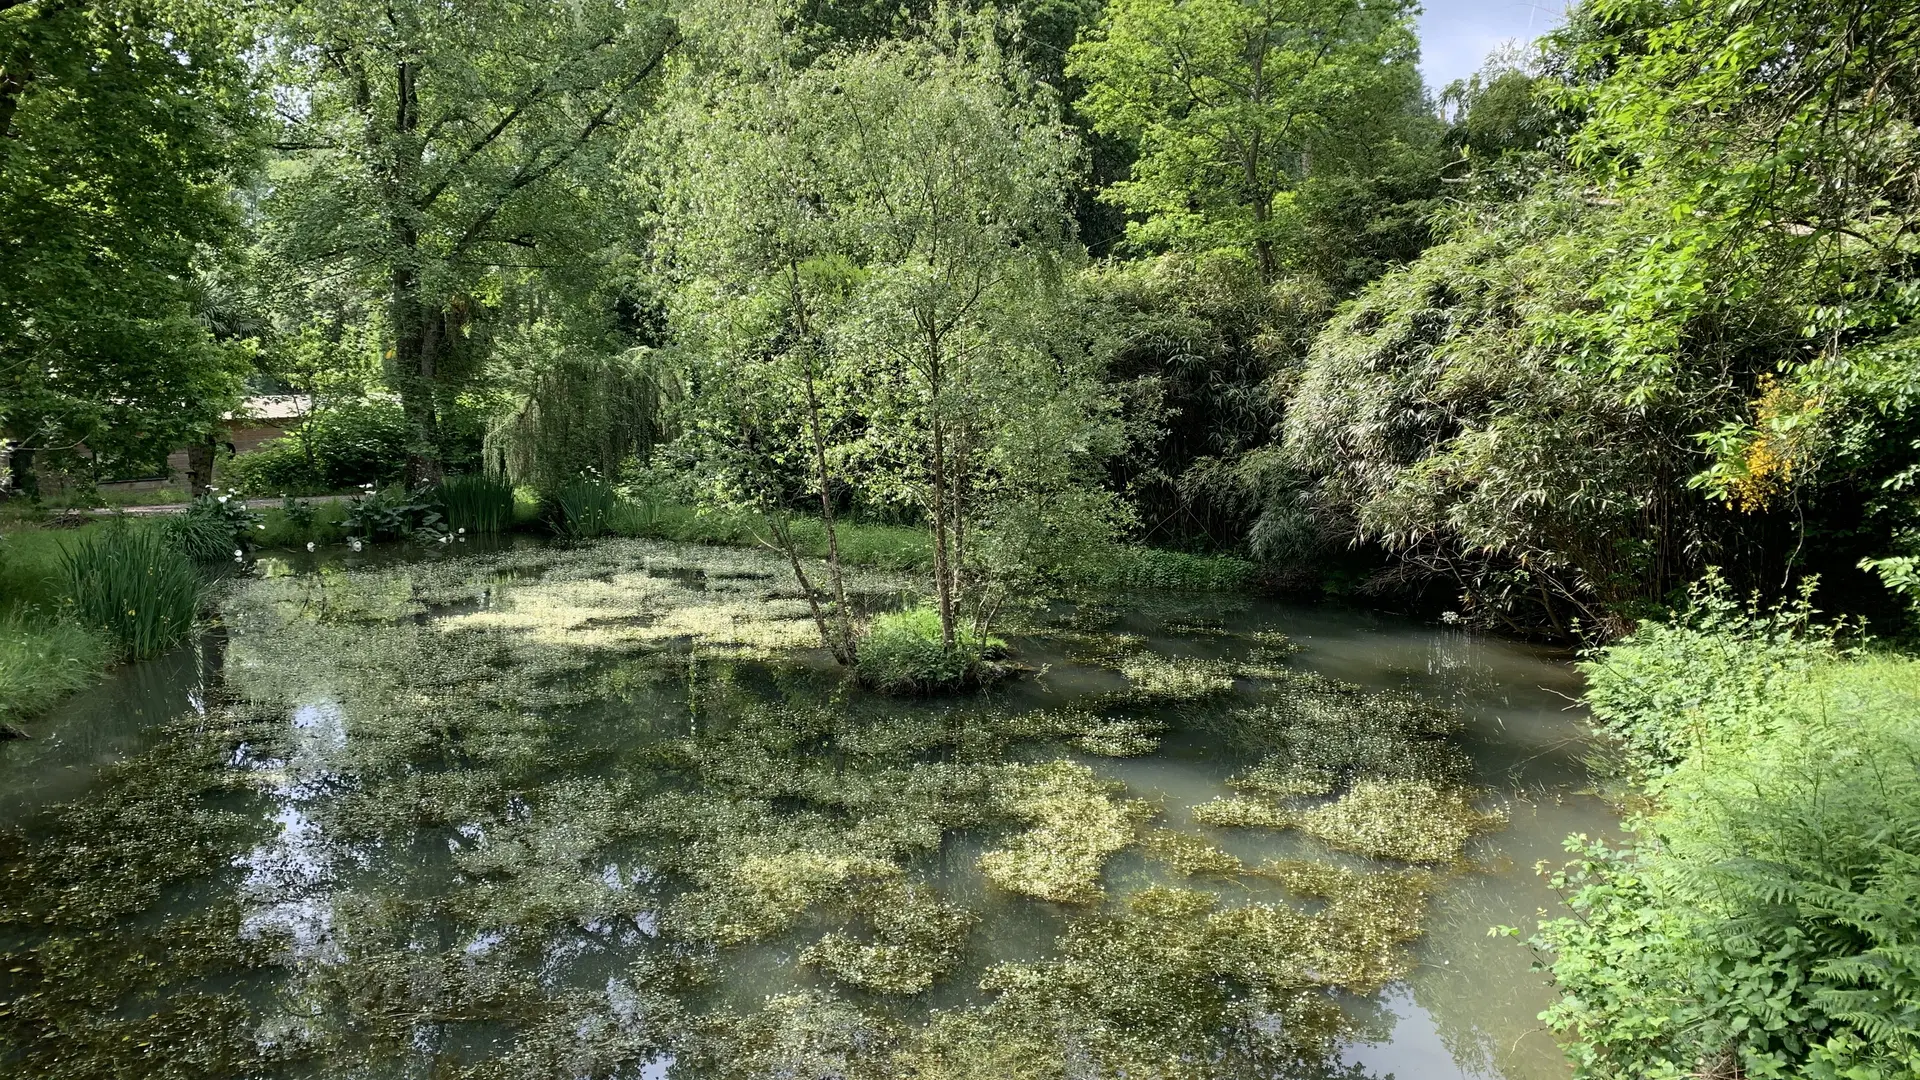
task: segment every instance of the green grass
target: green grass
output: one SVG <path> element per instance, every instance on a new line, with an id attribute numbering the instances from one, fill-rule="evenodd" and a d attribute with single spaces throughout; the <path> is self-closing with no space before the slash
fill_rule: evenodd
<path id="1" fill-rule="evenodd" d="M 712 545 L 757 547 L 768 532 L 762 515 L 743 511 L 700 511 L 687 505 L 668 502 L 628 503 L 614 515 L 613 530 L 622 535 Z M 915 528 L 841 521 L 835 527 L 842 560 L 848 565 L 903 571 L 931 569 L 931 546 L 925 531 Z M 814 517 L 793 517 L 788 526 L 802 555 L 823 559 L 827 554 L 825 523 Z"/>
<path id="2" fill-rule="evenodd" d="M 112 648 L 104 635 L 86 630 L 71 619 L 12 609 L 0 616 L 0 723 L 20 720 L 41 712 L 69 694 L 93 684 L 112 657 Z"/>
<path id="3" fill-rule="evenodd" d="M 1107 559 L 1070 584 L 1103 588 L 1136 589 L 1231 590 L 1246 588 L 1254 580 L 1255 568 L 1251 562 L 1232 556 L 1191 554 L 1120 544 Z M 624 503 L 613 519 L 613 530 L 621 535 L 714 545 L 757 546 L 767 532 L 762 515 L 743 511 L 700 510 L 680 503 L 654 502 L 644 504 Z M 841 558 L 847 565 L 908 572 L 932 569 L 931 543 L 926 531 L 919 528 L 843 521 L 835 523 Z M 827 553 L 826 530 L 821 519 L 797 515 L 788 522 L 791 533 L 802 555 L 823 559 Z"/>
<path id="4" fill-rule="evenodd" d="M 94 522 L 78 529 L 54 529 L 12 524 L 0 536 L 0 721 L 13 721 L 32 716 L 71 693 L 96 681 L 113 656 L 113 645 L 104 634 L 81 627 L 66 605 L 60 565 L 67 552 L 102 528 Z"/>

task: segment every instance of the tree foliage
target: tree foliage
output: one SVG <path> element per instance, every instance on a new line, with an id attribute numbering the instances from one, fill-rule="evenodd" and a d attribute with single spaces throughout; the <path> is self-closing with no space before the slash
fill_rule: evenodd
<path id="1" fill-rule="evenodd" d="M 200 437 L 237 399 L 247 359 L 241 350 L 215 340 L 205 274 L 236 240 L 239 214 L 232 190 L 255 156 L 254 83 L 242 61 L 243 29 L 227 6 L 187 0 L 133 0 L 116 4 L 32 0 L 0 6 L 0 267 L 0 430 L 27 450 L 71 462 L 83 449 L 101 464 L 125 463 L 146 472 L 173 447 Z"/>
<path id="2" fill-rule="evenodd" d="M 1293 238 L 1293 191 L 1310 177 L 1360 173 L 1400 147 L 1397 128 L 1418 129 L 1421 93 L 1409 4 L 1391 0 L 1112 0 L 1097 27 L 1073 49 L 1069 70 L 1088 87 L 1079 105 L 1101 131 L 1134 141 L 1139 154 L 1129 179 L 1111 184 L 1103 195 L 1138 217 L 1128 230 L 1135 243 L 1199 248 L 1230 247 L 1253 253 L 1266 277 L 1274 277 L 1281 265 L 1277 250 Z"/>
<path id="3" fill-rule="evenodd" d="M 283 158 L 274 167 L 266 206 L 267 242 L 297 292 L 340 279 L 351 281 L 386 324 L 388 377 L 404 401 L 415 438 L 408 472 L 416 477 L 436 474 L 442 457 L 440 417 L 453 397 L 476 382 L 485 362 L 491 314 L 536 271 L 535 288 L 566 281 L 571 266 L 599 251 L 615 214 L 595 198 L 606 189 L 611 136 L 634 123 L 679 32 L 658 6 L 620 3 L 405 5 L 315 0 L 293 6 L 273 35 Z"/>

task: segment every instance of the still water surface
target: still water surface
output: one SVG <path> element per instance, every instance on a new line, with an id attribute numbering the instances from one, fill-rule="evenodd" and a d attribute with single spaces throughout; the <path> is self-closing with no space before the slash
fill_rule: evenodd
<path id="1" fill-rule="evenodd" d="M 839 685 L 822 660 L 766 634 L 750 649 L 751 603 L 646 638 L 691 595 L 773 596 L 777 568 L 631 543 L 553 586 L 544 554 L 520 552 L 440 565 L 429 588 L 392 559 L 267 563 L 275 592 L 241 593 L 225 626 L 164 658 L 123 669 L 30 727 L 34 740 L 0 746 L 0 960 L 0 1065 L 11 1075 L 638 1076 L 850 1076 L 862 1033 L 831 1054 L 783 1046 L 778 1028 L 897 1023 L 907 1030 L 991 999 L 978 983 L 997 964 L 1045 963 L 1088 908 L 1008 894 L 975 869 L 1008 829 L 948 827 L 909 875 L 976 919 L 958 956 L 923 993 L 892 996 L 843 987 L 795 960 L 832 922 L 812 913 L 741 940 L 685 931 L 689 888 L 622 818 L 628 793 L 697 788 L 704 773 L 662 765 L 663 745 L 715 745 L 758 704 L 950 721 L 957 712 L 1023 713 L 1125 691 L 1127 679 L 1040 630 L 1013 641 L 1027 674 L 983 696 L 893 703 Z M 1613 819 L 1585 789 L 1577 677 L 1559 654 L 1376 613 L 1230 596 L 1107 597 L 1099 629 L 1155 656 L 1230 664 L 1255 634 L 1281 632 L 1299 647 L 1287 666 L 1455 709 L 1463 723 L 1451 738 L 1482 804 L 1506 810 L 1506 826 L 1469 842 L 1466 865 L 1441 875 L 1405 972 L 1375 995 L 1334 995 L 1357 1019 L 1323 1059 L 1257 1075 L 1546 1080 L 1568 1076 L 1560 1051 L 1535 1018 L 1551 996 L 1524 942 L 1488 932 L 1561 910 L 1534 865 L 1558 859 L 1567 834 L 1607 832 Z M 1156 809 L 1155 826 L 1201 837 L 1247 864 L 1306 856 L 1363 868 L 1382 864 L 1330 851 L 1287 829 L 1209 827 L 1191 816 L 1250 762 L 1189 709 L 1169 711 L 1152 752 L 1116 757 L 1045 737 L 1011 745 L 1010 761 L 1075 761 Z M 503 641 L 474 671 L 525 665 L 522 709 L 504 710 L 492 682 L 404 651 L 457 641 L 469 652 Z M 1099 907 L 1168 880 L 1164 869 L 1129 847 L 1104 860 Z M 600 593 L 658 580 L 655 608 L 584 617 Z M 1175 882 L 1219 894 L 1222 905 L 1271 899 L 1256 879 Z M 812 1003 L 804 1021 L 766 1011 L 773 1035 L 748 1037 L 767 1001 Z M 1112 1076 L 1068 1046 L 1055 1073 Z M 807 768 L 844 751 L 803 742 L 789 750 Z M 1216 710 L 1259 698 L 1261 686 L 1242 677 Z M 771 812 L 807 816 L 803 798 L 771 798 Z M 882 606 L 902 583 L 874 580 L 867 601 Z M 443 720 L 406 721 L 415 705 Z"/>

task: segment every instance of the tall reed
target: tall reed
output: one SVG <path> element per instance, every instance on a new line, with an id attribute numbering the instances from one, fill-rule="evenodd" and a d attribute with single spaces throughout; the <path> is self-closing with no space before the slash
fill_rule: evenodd
<path id="1" fill-rule="evenodd" d="M 515 501 L 514 488 L 505 475 L 497 472 L 482 473 L 447 477 L 439 486 L 436 495 L 450 529 L 463 530 L 471 534 L 492 534 L 507 532 L 513 524 Z"/>
<path id="2" fill-rule="evenodd" d="M 191 560 L 175 546 L 165 530 L 112 523 L 70 548 L 61 558 L 62 575 L 76 616 L 81 625 L 103 631 L 129 659 L 143 659 L 156 655 L 184 638 L 192 626 L 200 604 L 202 581 Z"/>

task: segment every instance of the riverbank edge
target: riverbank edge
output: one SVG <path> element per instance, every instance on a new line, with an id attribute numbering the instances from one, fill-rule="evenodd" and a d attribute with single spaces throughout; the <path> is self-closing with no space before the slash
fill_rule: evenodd
<path id="1" fill-rule="evenodd" d="M 88 512 L 78 525 L 16 525 L 1 536 L 0 554 L 0 737 L 25 735 L 12 725 L 42 715 L 76 692 L 95 684 L 120 662 L 100 634 L 76 625 L 63 609 L 57 581 L 59 556 L 66 546 L 108 520 L 127 519 L 143 527 L 185 510 L 185 505 L 166 504 Z M 1250 561 L 1231 555 L 1206 555 L 1124 544 L 1066 587 L 1092 589 L 1155 589 L 1228 592 L 1258 587 L 1258 568 Z M 760 514 L 707 510 L 679 503 L 658 502 L 634 506 L 614 521 L 613 535 L 719 547 L 765 548 L 759 533 Z M 905 572 L 929 572 L 932 564 L 930 542 L 923 529 L 875 523 L 839 522 L 835 530 L 841 557 L 850 566 Z M 265 520 L 256 542 L 257 552 L 335 546 L 346 542 L 344 496 L 299 500 L 311 508 L 312 519 L 301 523 L 287 514 L 280 499 L 248 500 Z M 802 555 L 826 558 L 826 529 L 818 518 L 795 517 L 788 527 Z M 536 534 L 547 531 L 538 504 L 522 498 L 516 508 L 513 532 Z M 37 538 L 25 551 L 14 549 L 21 536 Z"/>

